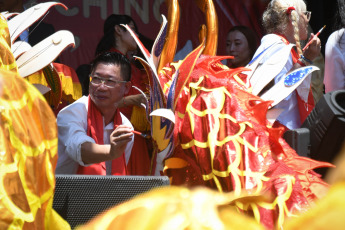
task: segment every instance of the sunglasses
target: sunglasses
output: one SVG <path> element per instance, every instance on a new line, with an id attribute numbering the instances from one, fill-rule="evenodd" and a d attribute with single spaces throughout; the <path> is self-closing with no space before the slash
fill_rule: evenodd
<path id="1" fill-rule="evenodd" d="M 309 21 L 311 17 L 311 13 L 313 12 L 310 11 L 306 11 L 302 13 L 307 17 L 308 22 Z"/>
<path id="2" fill-rule="evenodd" d="M 107 87 L 109 88 L 113 88 L 117 85 L 121 83 L 126 83 L 127 81 L 114 80 L 102 78 L 97 76 L 94 76 L 90 75 L 91 80 L 91 84 L 95 86 L 101 86 L 99 85 L 103 84 Z"/>

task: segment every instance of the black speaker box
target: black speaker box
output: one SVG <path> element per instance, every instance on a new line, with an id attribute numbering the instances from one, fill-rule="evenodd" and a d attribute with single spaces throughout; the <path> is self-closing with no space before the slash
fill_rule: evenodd
<path id="1" fill-rule="evenodd" d="M 288 130 L 284 133 L 283 137 L 288 144 L 294 149 L 299 156 L 308 157 L 310 157 L 310 130 L 306 128 L 299 128 L 297 129 Z"/>
<path id="2" fill-rule="evenodd" d="M 345 137 L 345 90 L 338 90 L 326 94 L 320 99 L 313 110 L 307 118 L 302 125 L 303 128 L 308 128 L 310 131 L 310 157 L 317 160 L 324 161 L 332 163 L 335 157 L 339 152 Z M 323 175 L 327 172 L 327 168 L 315 170 L 319 173 Z"/>
<path id="3" fill-rule="evenodd" d="M 168 177 L 164 176 L 107 176 L 85 175 L 56 175 L 56 184 L 53 205 L 53 209 L 70 224 L 72 229 L 76 226 L 85 223 L 97 215 L 116 205 L 128 200 L 137 195 L 148 191 L 156 187 L 167 186 L 170 184 Z"/>

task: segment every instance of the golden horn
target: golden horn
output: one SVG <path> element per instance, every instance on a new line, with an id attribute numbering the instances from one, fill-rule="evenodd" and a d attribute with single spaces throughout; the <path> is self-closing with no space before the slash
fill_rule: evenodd
<path id="1" fill-rule="evenodd" d="M 195 1 L 198 6 L 206 16 L 206 25 L 207 29 L 206 36 L 206 43 L 205 48 L 203 52 L 203 54 L 208 55 L 212 55 L 212 56 L 216 55 L 217 51 L 218 39 L 218 20 L 215 8 L 212 0 L 195 0 Z M 200 32 L 199 34 L 199 39 L 200 37 Z M 201 32 L 201 34 L 203 33 L 205 32 Z"/>
<path id="2" fill-rule="evenodd" d="M 174 58 L 176 52 L 177 42 L 178 33 L 180 17 L 180 10 L 178 0 L 166 0 L 166 4 L 168 5 L 168 25 L 166 37 L 161 56 L 157 71 L 159 73 L 160 70 L 168 63 L 172 62 Z"/>

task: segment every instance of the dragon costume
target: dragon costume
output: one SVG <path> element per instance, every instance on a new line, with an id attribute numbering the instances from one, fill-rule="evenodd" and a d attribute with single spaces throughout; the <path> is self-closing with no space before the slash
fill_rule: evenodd
<path id="1" fill-rule="evenodd" d="M 236 202 L 237 209 L 254 216 L 258 222 L 270 229 L 283 226 L 285 218 L 293 215 L 298 211 L 307 210 L 314 201 L 326 193 L 328 186 L 313 169 L 320 167 L 332 167 L 329 163 L 315 161 L 298 155 L 285 141 L 282 136 L 286 128 L 278 125 L 273 127 L 267 117 L 271 110 L 273 101 L 263 99 L 253 94 L 247 72 L 252 70 L 245 68 L 230 69 L 219 62 L 227 57 L 215 57 L 217 46 L 217 17 L 212 0 L 196 1 L 201 10 L 205 13 L 207 25 L 202 27 L 200 34 L 200 45 L 183 60 L 178 62 L 172 62 L 174 53 L 170 51 L 176 49 L 176 38 L 178 30 L 178 18 L 179 6 L 177 1 L 167 1 L 169 8 L 168 24 L 163 16 L 162 26 L 151 52 L 148 52 L 128 26 L 125 27 L 130 31 L 145 55 L 146 60 L 141 60 L 149 75 L 151 91 L 148 109 L 152 135 L 156 148 L 152 171 L 157 175 L 168 175 L 172 185 L 181 185 L 193 187 L 202 185 L 223 192 L 233 191 L 238 197 L 245 192 L 254 195 L 264 194 L 272 198 L 270 202 Z M 292 84 L 301 83 L 314 69 L 310 67 L 297 70 L 286 77 Z"/>

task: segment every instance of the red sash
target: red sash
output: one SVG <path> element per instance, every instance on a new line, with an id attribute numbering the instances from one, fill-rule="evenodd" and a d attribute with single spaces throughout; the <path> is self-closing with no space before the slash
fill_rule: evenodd
<path id="1" fill-rule="evenodd" d="M 315 104 L 311 88 L 311 86 L 309 92 L 308 97 L 308 101 L 306 102 L 301 98 L 296 89 L 297 100 L 299 111 L 299 112 L 301 123 L 303 123 L 315 106 Z M 299 56 L 295 49 L 292 48 L 291 51 L 293 62 L 294 64 L 298 62 Z M 289 44 L 289 41 L 281 35 L 277 35 L 280 36 L 282 40 L 285 44 Z"/>
<path id="2" fill-rule="evenodd" d="M 89 96 L 88 102 L 87 127 L 87 134 L 95 140 L 96 144 L 104 144 L 103 139 L 103 118 L 100 112 L 97 108 Z M 104 161 L 100 163 L 96 163 L 86 167 L 79 165 L 78 169 L 77 174 L 92 175 L 106 175 L 106 166 Z M 112 166 L 111 175 L 126 175 L 127 170 L 126 167 L 125 152 L 121 156 L 113 160 L 112 161 Z M 122 124 L 122 119 L 119 110 L 116 110 L 113 123 L 114 123 L 114 130 L 116 125 Z"/>
<path id="3" fill-rule="evenodd" d="M 302 124 L 314 108 L 315 106 L 315 104 L 311 88 L 310 88 L 308 96 L 308 101 L 306 102 L 302 99 L 300 97 L 298 93 L 297 92 L 297 97 L 299 112 L 301 120 L 301 122 Z"/>

